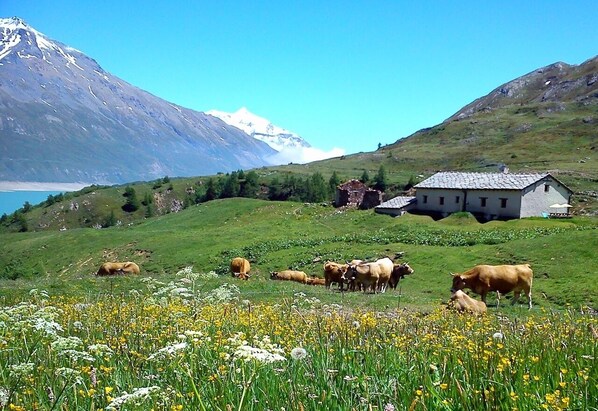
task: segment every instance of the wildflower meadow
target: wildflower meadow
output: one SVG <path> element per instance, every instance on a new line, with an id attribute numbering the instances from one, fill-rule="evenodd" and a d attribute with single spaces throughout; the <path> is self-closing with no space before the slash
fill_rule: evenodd
<path id="1" fill-rule="evenodd" d="M 539 308 L 518 316 L 503 316 L 499 309 L 479 317 L 451 312 L 442 307 L 426 312 L 399 310 L 363 310 L 322 302 L 301 292 L 275 303 L 251 303 L 234 284 L 224 284 L 209 290 L 204 283 L 214 273 L 198 274 L 190 266 L 178 273 L 177 280 L 167 284 L 145 277 L 139 290 L 83 297 L 57 297 L 40 290 L 32 290 L 28 298 L 4 304 L 0 309 L 0 410 L 445 410 L 598 410 L 598 316 L 578 310 L 548 311 Z"/>

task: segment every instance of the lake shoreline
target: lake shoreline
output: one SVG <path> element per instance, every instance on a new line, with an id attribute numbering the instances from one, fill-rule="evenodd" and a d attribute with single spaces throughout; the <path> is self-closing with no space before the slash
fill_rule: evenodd
<path id="1" fill-rule="evenodd" d="M 27 191 L 58 191 L 62 192 L 77 191 L 85 187 L 92 185 L 91 183 L 84 183 L 80 182 L 76 183 L 43 182 L 30 182 L 8 181 L 0 181 L 0 192 Z"/>

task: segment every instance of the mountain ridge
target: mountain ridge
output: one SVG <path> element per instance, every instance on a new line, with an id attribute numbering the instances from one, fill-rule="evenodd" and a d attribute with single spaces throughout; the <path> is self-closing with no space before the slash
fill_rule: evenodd
<path id="1" fill-rule="evenodd" d="M 107 184 L 154 179 L 165 175 L 186 176 L 232 171 L 238 169 L 259 167 L 271 164 L 267 159 L 276 153 L 267 144 L 252 138 L 212 116 L 173 104 L 131 85 L 103 70 L 96 61 L 75 49 L 48 38 L 18 18 L 0 19 L 0 156 L 0 180 L 64 182 L 79 182 Z"/>

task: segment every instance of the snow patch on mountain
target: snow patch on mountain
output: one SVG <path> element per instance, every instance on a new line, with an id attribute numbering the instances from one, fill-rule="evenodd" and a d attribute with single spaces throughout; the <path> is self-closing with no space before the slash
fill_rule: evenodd
<path id="1" fill-rule="evenodd" d="M 334 148 L 330 151 L 326 151 L 313 147 L 299 135 L 293 132 L 273 124 L 268 120 L 251 113 L 247 108 L 243 107 L 234 113 L 230 113 L 214 110 L 207 111 L 206 113 L 220 119 L 230 125 L 238 128 L 250 136 L 266 143 L 272 148 L 278 152 L 267 159 L 274 164 L 298 163 L 301 164 L 324 159 L 343 155 L 345 151 L 339 148 Z"/>
<path id="2" fill-rule="evenodd" d="M 252 113 L 244 107 L 233 113 L 228 113 L 215 110 L 206 111 L 206 114 L 219 118 L 226 123 L 240 129 L 250 136 L 264 142 L 277 151 L 280 151 L 287 147 L 311 147 L 306 141 L 297 134 L 273 124 L 268 120 Z"/>

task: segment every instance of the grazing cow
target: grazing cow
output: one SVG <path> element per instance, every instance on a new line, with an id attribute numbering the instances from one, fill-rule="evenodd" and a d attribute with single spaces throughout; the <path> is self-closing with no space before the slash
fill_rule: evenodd
<path id="1" fill-rule="evenodd" d="M 98 276 L 112 275 L 121 274 L 139 274 L 140 270 L 139 266 L 133 262 L 104 262 L 100 267 L 96 274 Z"/>
<path id="2" fill-rule="evenodd" d="M 343 292 L 343 285 L 342 276 L 346 273 L 348 266 L 347 264 L 340 264 L 335 262 L 327 261 L 324 265 L 324 273 L 325 287 L 329 290 L 332 283 L 339 283 L 339 289 Z"/>
<path id="3" fill-rule="evenodd" d="M 518 300 L 522 291 L 527 295 L 529 308 L 532 308 L 531 292 L 533 276 L 533 272 L 529 264 L 522 264 L 518 265 L 500 265 L 496 266 L 488 265 L 478 265 L 467 271 L 461 274 L 453 274 L 453 284 L 451 290 L 452 292 L 466 288 L 470 289 L 481 296 L 482 300 L 485 304 L 487 292 L 497 291 L 497 308 L 500 298 L 500 293 L 505 294 L 512 291 L 514 294 L 512 301 L 512 305 Z"/>
<path id="4" fill-rule="evenodd" d="M 472 313 L 477 314 L 482 314 L 486 313 L 487 309 L 486 305 L 483 301 L 479 301 L 474 299 L 465 293 L 461 290 L 455 290 L 452 295 L 449 302 L 449 307 L 457 310 L 458 311 L 463 311 Z"/>
<path id="5" fill-rule="evenodd" d="M 233 277 L 242 278 L 240 279 L 246 280 L 250 277 L 249 273 L 250 271 L 250 265 L 249 261 L 244 258 L 236 257 L 231 262 L 230 266 L 231 272 Z"/>
<path id="6" fill-rule="evenodd" d="M 326 283 L 325 279 L 320 278 L 316 277 L 309 277 L 308 279 L 307 277 L 306 283 L 310 285 L 326 285 Z"/>
<path id="7" fill-rule="evenodd" d="M 403 278 L 407 275 L 413 274 L 414 270 L 410 267 L 408 263 L 402 263 L 400 264 L 394 264 L 393 268 L 389 282 L 390 287 L 395 290 L 401 278 Z"/>
<path id="8" fill-rule="evenodd" d="M 306 284 L 308 277 L 306 273 L 302 271 L 288 270 L 284 270 L 279 272 L 272 272 L 270 275 L 271 279 L 276 280 L 281 280 L 294 281 Z"/>
<path id="9" fill-rule="evenodd" d="M 350 265 L 347 271 L 343 277 L 343 281 L 354 281 L 356 285 L 360 288 L 362 287 L 365 294 L 370 287 L 375 294 L 377 292 L 381 269 L 379 264 L 375 262 L 372 263 L 363 263 L 355 265 Z"/>

